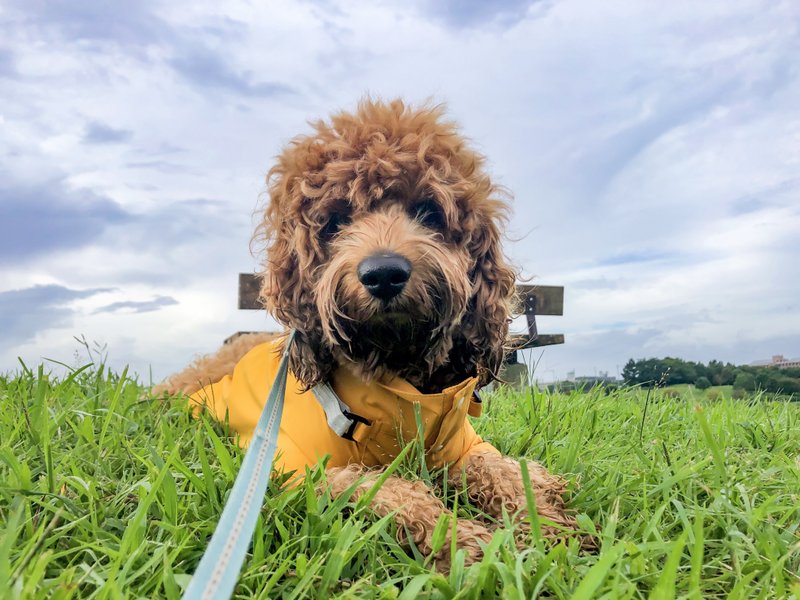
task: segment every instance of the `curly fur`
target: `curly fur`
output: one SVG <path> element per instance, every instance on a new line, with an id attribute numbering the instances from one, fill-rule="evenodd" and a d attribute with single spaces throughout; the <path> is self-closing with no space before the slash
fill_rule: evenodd
<path id="1" fill-rule="evenodd" d="M 299 332 L 291 353 L 291 369 L 308 388 L 327 378 L 339 361 L 351 362 L 368 379 L 391 369 L 422 389 L 440 387 L 477 374 L 485 384 L 495 376 L 502 362 L 513 300 L 515 273 L 501 253 L 500 226 L 506 211 L 501 192 L 484 171 L 484 158 L 468 147 L 454 124 L 443 119 L 442 106 L 414 110 L 398 100 L 388 103 L 364 100 L 355 113 L 342 112 L 314 125 L 315 133 L 294 138 L 267 176 L 270 200 L 255 236 L 267 245 L 261 296 L 267 308 L 282 324 Z M 388 309 L 399 316 L 393 319 L 354 279 L 353 265 L 374 248 L 402 252 L 415 268 L 405 292 Z M 359 340 L 374 340 L 388 336 L 387 342 L 412 340 L 398 355 L 399 344 L 359 344 Z"/>
<path id="2" fill-rule="evenodd" d="M 452 516 L 451 512 L 425 483 L 418 481 L 413 482 L 394 476 L 388 478 L 377 491 L 370 504 L 370 508 L 380 516 L 393 515 L 398 528 L 398 541 L 407 548 L 412 542 L 423 555 L 431 555 L 438 568 L 447 571 L 450 565 L 452 529 L 446 534 L 444 545 L 433 555 L 433 532 L 441 516 Z M 380 475 L 380 470 L 367 469 L 359 465 L 351 465 L 341 468 L 328 469 L 328 485 L 333 496 L 340 496 L 355 485 L 352 497 L 355 501 L 371 489 Z M 455 530 L 457 547 L 466 551 L 465 564 L 469 565 L 480 560 L 484 554 L 481 544 L 488 544 L 491 538 L 491 531 L 481 523 L 467 519 L 457 519 Z"/>
<path id="3" fill-rule="evenodd" d="M 264 304 L 279 322 L 297 332 L 290 354 L 290 366 L 296 378 L 309 388 L 329 377 L 335 368 L 344 365 L 367 381 L 388 373 L 400 375 L 424 392 L 438 390 L 476 375 L 483 384 L 495 378 L 503 360 L 514 297 L 515 273 L 502 254 L 500 233 L 506 210 L 501 191 L 484 172 L 484 158 L 469 148 L 453 123 L 445 120 L 442 106 L 413 109 L 398 100 L 388 103 L 364 100 L 354 113 L 342 112 L 314 124 L 314 132 L 291 141 L 267 176 L 269 202 L 253 239 L 265 244 L 261 294 Z M 518 462 L 492 454 L 468 455 L 461 469 L 453 473 L 451 483 L 465 486 L 468 497 L 497 521 L 504 512 L 523 522 L 528 508 Z M 449 513 L 426 485 L 390 476 L 370 503 L 381 516 L 394 512 L 401 543 L 414 543 L 424 554 L 432 553 L 432 533 L 440 516 Z M 357 265 L 376 251 L 402 254 L 413 268 L 402 292 L 387 303 L 372 297 L 357 277 Z M 159 389 L 189 393 L 232 372 L 237 360 L 261 338 L 240 338 L 215 356 L 201 358 L 185 371 L 171 378 Z M 555 538 L 576 523 L 564 506 L 565 482 L 535 463 L 528 463 L 538 511 L 546 520 L 544 534 Z M 332 494 L 342 494 L 363 477 L 353 493 L 358 497 L 374 485 L 378 472 L 354 465 L 328 471 Z M 484 523 L 459 518 L 455 534 L 457 546 L 467 550 L 470 561 L 478 560 L 492 533 Z M 434 557 L 440 568 L 448 568 L 448 545 Z"/>
<path id="4" fill-rule="evenodd" d="M 467 457 L 462 469 L 454 471 L 450 476 L 450 483 L 458 488 L 464 486 L 471 501 L 489 515 L 502 522 L 504 511 L 519 522 L 522 531 L 527 530 L 528 505 L 521 473 L 521 465 L 517 460 L 492 453 L 477 453 Z M 527 468 L 535 501 L 537 514 L 544 519 L 541 532 L 547 537 L 555 539 L 570 536 L 578 526 L 573 515 L 567 510 L 563 497 L 567 489 L 567 482 L 562 478 L 552 474 L 541 465 L 533 461 L 527 461 Z M 594 548 L 594 540 L 589 536 L 580 536 L 580 544 L 587 549 Z"/>

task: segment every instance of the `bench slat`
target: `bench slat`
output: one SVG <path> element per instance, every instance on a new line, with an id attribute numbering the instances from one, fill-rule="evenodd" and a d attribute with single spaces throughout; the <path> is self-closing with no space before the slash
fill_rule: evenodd
<path id="1" fill-rule="evenodd" d="M 540 286 L 517 284 L 517 291 L 520 296 L 521 306 L 526 306 L 526 297 L 536 297 L 536 314 L 547 316 L 563 316 L 564 292 L 563 286 Z M 260 281 L 257 275 L 250 273 L 239 273 L 239 282 L 238 308 L 245 310 L 260 310 L 264 307 L 259 300 Z"/>
<path id="2" fill-rule="evenodd" d="M 530 337 L 522 334 L 516 334 L 512 333 L 509 337 L 510 341 L 510 347 L 515 350 L 562 344 L 564 343 L 564 334 L 540 334 L 537 338 L 532 340 Z M 228 344 L 243 335 L 262 334 L 266 332 L 260 331 L 240 331 L 233 334 L 224 340 L 224 344 Z M 273 335 L 277 337 L 282 334 L 274 331 Z"/>
<path id="3" fill-rule="evenodd" d="M 520 307 L 528 317 L 529 333 L 511 333 L 509 337 L 513 347 L 520 349 L 555 345 L 564 343 L 564 334 L 537 334 L 535 316 L 563 316 L 564 300 L 564 286 L 539 286 L 524 284 L 518 284 L 516 288 L 519 295 Z M 239 282 L 238 308 L 245 310 L 262 310 L 263 306 L 259 300 L 260 280 L 257 275 L 250 273 L 239 273 Z"/>
<path id="4" fill-rule="evenodd" d="M 528 305 L 526 301 L 528 298 L 535 297 L 536 301 L 536 315 L 553 316 L 562 316 L 564 307 L 564 286 L 543 286 L 524 284 L 517 284 L 516 289 L 524 311 Z"/>

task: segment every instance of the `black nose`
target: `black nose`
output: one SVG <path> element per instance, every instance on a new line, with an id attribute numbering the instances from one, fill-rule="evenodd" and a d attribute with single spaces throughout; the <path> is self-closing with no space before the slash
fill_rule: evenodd
<path id="1" fill-rule="evenodd" d="M 357 272 L 360 281 L 372 296 L 387 301 L 398 295 L 403 289 L 411 274 L 411 263 L 401 255 L 393 253 L 382 253 L 369 256 L 358 265 Z"/>

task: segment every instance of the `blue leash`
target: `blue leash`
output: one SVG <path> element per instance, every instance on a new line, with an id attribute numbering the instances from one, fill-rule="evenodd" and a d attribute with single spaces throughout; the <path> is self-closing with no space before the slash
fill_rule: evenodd
<path id="1" fill-rule="evenodd" d="M 277 374 L 237 477 L 210 542 L 182 598 L 186 600 L 226 600 L 231 597 L 246 554 L 249 547 L 270 477 L 282 414 L 288 367 L 288 352 L 294 337 L 294 330 L 288 336 Z"/>

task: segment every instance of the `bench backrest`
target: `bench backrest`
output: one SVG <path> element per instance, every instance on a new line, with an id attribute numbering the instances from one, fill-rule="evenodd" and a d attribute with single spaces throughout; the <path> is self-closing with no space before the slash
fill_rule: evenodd
<path id="1" fill-rule="evenodd" d="M 511 333 L 513 347 L 520 349 L 550 345 L 564 344 L 564 334 L 541 334 L 537 332 L 536 315 L 553 316 L 562 316 L 564 305 L 564 286 L 543 286 L 519 284 L 516 287 L 521 307 L 526 316 L 528 329 L 527 333 Z M 238 309 L 247 310 L 262 310 L 263 306 L 259 299 L 260 279 L 257 275 L 249 273 L 239 273 Z"/>

